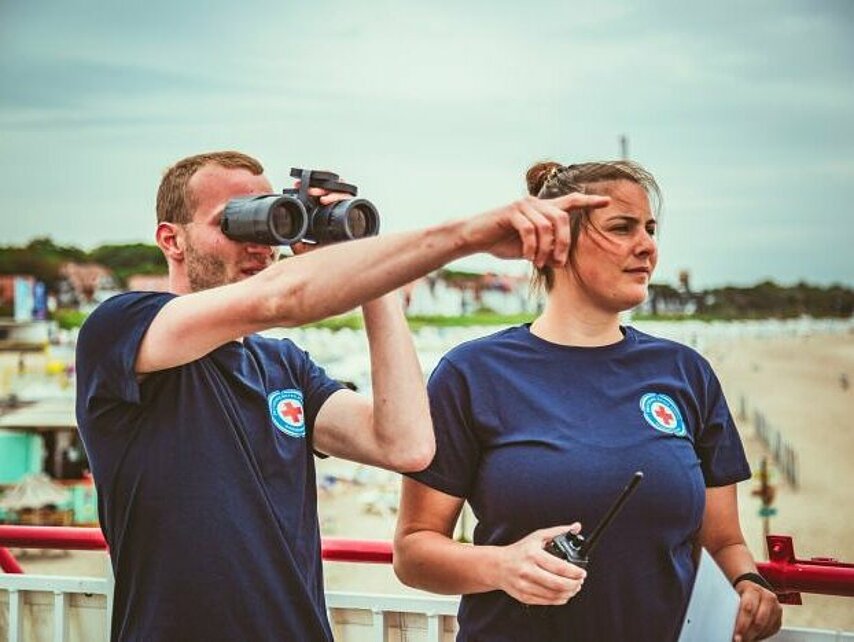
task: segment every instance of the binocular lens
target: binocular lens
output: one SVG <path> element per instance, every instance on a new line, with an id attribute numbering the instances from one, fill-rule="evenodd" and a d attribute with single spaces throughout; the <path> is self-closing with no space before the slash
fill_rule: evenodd
<path id="1" fill-rule="evenodd" d="M 280 238 L 285 239 L 293 239 L 298 238 L 304 224 L 305 214 L 301 208 L 295 207 L 293 201 L 289 201 L 284 199 L 279 199 L 271 208 L 269 214 L 269 220 L 272 231 Z"/>
<path id="2" fill-rule="evenodd" d="M 308 225 L 308 216 L 302 204 L 298 199 L 288 196 L 278 196 L 274 194 L 235 198 L 229 201 L 225 208 L 220 228 L 229 238 L 242 242 L 260 243 L 267 245 L 287 245 L 299 241 L 305 235 Z"/>
<path id="3" fill-rule="evenodd" d="M 347 213 L 347 226 L 352 238 L 362 238 L 367 235 L 369 228 L 370 213 L 365 211 L 362 207 L 357 206 L 350 209 Z"/>

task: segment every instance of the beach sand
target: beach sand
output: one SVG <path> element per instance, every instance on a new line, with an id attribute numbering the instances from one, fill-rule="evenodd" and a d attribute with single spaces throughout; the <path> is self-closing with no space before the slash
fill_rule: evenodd
<path id="1" fill-rule="evenodd" d="M 854 335 L 844 335 L 740 340 L 734 345 L 719 344 L 711 346 L 705 351 L 719 376 L 734 414 L 740 411 L 741 398 L 745 398 L 748 421 L 738 421 L 751 465 L 756 473 L 762 456 L 769 454 L 756 437 L 752 418 L 756 410 L 761 412 L 770 426 L 777 430 L 797 453 L 799 460 L 799 489 L 792 489 L 780 474 L 776 474 L 777 496 L 775 504 L 779 514 L 771 518 L 770 533 L 793 536 L 795 553 L 798 558 L 831 557 L 854 564 L 854 504 L 851 490 L 854 486 L 854 467 L 850 464 L 854 451 L 854 390 L 841 387 L 840 374 L 854 377 Z M 803 606 L 784 606 L 785 625 L 854 631 L 854 603 L 851 598 L 803 594 Z M 758 510 L 760 501 L 749 494 L 759 483 L 753 481 L 739 485 L 740 517 L 747 541 L 757 559 L 767 559 Z"/>
<path id="2" fill-rule="evenodd" d="M 771 519 L 771 534 L 792 535 L 797 556 L 805 560 L 818 555 L 854 563 L 854 516 L 850 488 L 854 487 L 854 470 L 849 462 L 854 454 L 854 389 L 843 390 L 839 378 L 843 372 L 854 381 L 854 334 L 839 334 L 776 338 L 720 340 L 706 344 L 703 351 L 715 367 L 740 428 L 750 462 L 755 472 L 767 452 L 755 435 L 752 417 L 757 409 L 799 454 L 800 486 L 796 491 L 788 486 L 780 474 L 776 474 L 778 514 Z M 342 481 L 321 492 L 319 513 L 325 536 L 383 540 L 391 539 L 394 528 L 394 512 L 381 504 L 377 511 L 366 508 L 376 493 L 369 487 Z M 803 594 L 803 606 L 784 606 L 785 626 L 854 631 L 854 603 L 851 598 Z M 419 593 L 400 585 L 387 565 L 327 563 L 325 567 L 327 589 L 372 593 Z M 77 552 L 64 555 L 38 553 L 21 559 L 27 573 L 102 575 L 105 567 L 103 554 Z M 758 512 L 759 500 L 750 493 L 758 482 L 752 480 L 739 486 L 740 516 L 746 538 L 757 559 L 767 559 Z M 341 473 L 343 463 L 327 459 L 318 463 L 319 475 Z M 394 478 L 385 485 L 393 490 L 399 482 Z M 747 418 L 737 417 L 744 406 Z"/>

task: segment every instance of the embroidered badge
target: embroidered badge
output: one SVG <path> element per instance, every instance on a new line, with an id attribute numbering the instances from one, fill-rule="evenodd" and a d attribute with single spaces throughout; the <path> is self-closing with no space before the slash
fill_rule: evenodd
<path id="1" fill-rule="evenodd" d="M 647 393 L 640 398 L 640 407 L 646 421 L 656 430 L 679 437 L 687 435 L 686 427 L 678 407 L 672 398 L 667 395 L 659 393 Z"/>
<path id="2" fill-rule="evenodd" d="M 306 430 L 305 423 L 302 392 L 297 389 L 287 389 L 272 392 L 268 396 L 268 405 L 272 421 L 279 430 L 292 437 L 303 438 Z"/>

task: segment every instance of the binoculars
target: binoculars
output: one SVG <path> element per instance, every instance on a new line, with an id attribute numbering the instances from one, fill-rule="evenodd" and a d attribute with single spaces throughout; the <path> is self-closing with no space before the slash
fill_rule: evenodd
<path id="1" fill-rule="evenodd" d="M 357 191 L 356 185 L 340 182 L 338 175 L 330 172 L 291 168 L 290 176 L 301 180 L 299 189 L 285 189 L 281 194 L 266 194 L 232 199 L 227 203 L 221 222 L 221 231 L 232 240 L 270 245 L 291 245 L 298 242 L 324 243 L 355 239 L 377 235 L 379 231 L 379 212 L 369 200 L 355 198 Z M 308 192 L 312 186 L 334 192 L 342 192 L 355 197 L 326 205 L 320 204 L 318 197 L 310 196 Z"/>

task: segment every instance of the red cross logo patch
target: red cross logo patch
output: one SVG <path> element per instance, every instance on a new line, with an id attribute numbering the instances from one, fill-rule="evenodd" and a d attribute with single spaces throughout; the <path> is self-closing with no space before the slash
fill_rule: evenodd
<path id="1" fill-rule="evenodd" d="M 640 402 L 640 408 L 647 423 L 659 431 L 681 437 L 687 435 L 687 430 L 678 406 L 670 396 L 662 393 L 647 393 L 642 396 Z"/>
<path id="2" fill-rule="evenodd" d="M 303 402 L 303 395 L 301 391 L 296 389 L 287 389 L 273 392 L 268 397 L 268 405 L 272 421 L 279 430 L 290 436 L 299 438 L 304 437 L 306 432 Z"/>

